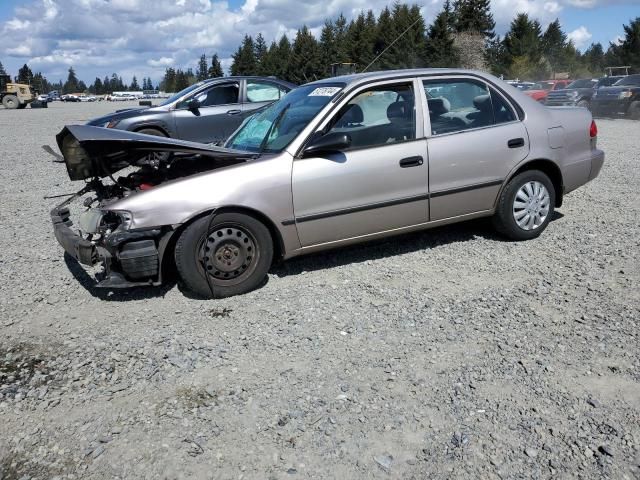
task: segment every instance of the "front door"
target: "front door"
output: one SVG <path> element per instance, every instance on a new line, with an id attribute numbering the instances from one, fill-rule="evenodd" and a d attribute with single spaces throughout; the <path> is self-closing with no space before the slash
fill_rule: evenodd
<path id="1" fill-rule="evenodd" d="M 423 223 L 428 220 L 428 167 L 426 141 L 416 135 L 418 124 L 422 131 L 422 117 L 415 107 L 414 82 L 387 82 L 373 87 L 364 87 L 351 96 L 323 129 L 324 133 L 345 132 L 352 138 L 351 146 L 343 151 L 294 159 L 293 163 L 292 188 L 295 219 L 300 240 L 303 247 L 347 239 Z"/>
<path id="2" fill-rule="evenodd" d="M 240 124 L 242 120 L 242 108 L 239 101 L 240 81 L 232 81 L 212 86 L 195 94 L 177 105 L 173 113 L 177 132 L 180 139 L 206 143 L 218 142 L 227 138 Z M 192 98 L 198 101 L 199 107 L 195 109 L 189 109 L 187 104 Z"/>
<path id="3" fill-rule="evenodd" d="M 527 131 L 506 99 L 492 87 L 477 78 L 460 78 L 425 80 L 423 83 L 429 109 L 431 135 L 428 140 L 429 157 L 430 221 L 460 216 L 492 209 L 502 184 L 511 169 L 528 155 L 529 147 Z"/>

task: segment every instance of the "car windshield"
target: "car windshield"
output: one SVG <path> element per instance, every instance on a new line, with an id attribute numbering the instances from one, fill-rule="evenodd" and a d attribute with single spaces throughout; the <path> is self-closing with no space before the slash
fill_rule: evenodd
<path id="1" fill-rule="evenodd" d="M 623 78 L 614 84 L 614 86 L 640 86 L 640 75 L 631 75 Z"/>
<path id="2" fill-rule="evenodd" d="M 323 108 L 346 86 L 341 83 L 326 83 L 298 87 L 287 94 L 281 99 L 247 119 L 225 144 L 227 148 L 256 152 L 266 152 L 273 153 L 282 151 L 316 115 Z"/>
<path id="3" fill-rule="evenodd" d="M 179 99 L 188 93 L 195 90 L 203 85 L 206 82 L 199 82 L 186 88 L 177 93 L 176 93 L 160 104 L 160 106 L 162 106 L 170 104 Z"/>
<path id="4" fill-rule="evenodd" d="M 581 80 L 576 80 L 569 84 L 566 88 L 568 89 L 587 88 L 591 88 L 596 83 L 594 80 L 588 79 L 579 79 Z"/>

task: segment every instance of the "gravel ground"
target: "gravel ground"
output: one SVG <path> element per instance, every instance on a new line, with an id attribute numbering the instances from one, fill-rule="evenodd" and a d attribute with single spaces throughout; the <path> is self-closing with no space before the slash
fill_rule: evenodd
<path id="1" fill-rule="evenodd" d="M 640 288 L 639 123 L 625 120 L 599 120 L 600 144 L 608 156 L 599 179 L 570 195 L 546 232 L 538 240 L 511 244 L 495 236 L 485 222 L 473 222 L 293 260 L 272 269 L 266 286 L 245 296 L 216 301 L 197 301 L 185 296 L 177 285 L 118 293 L 95 290 L 86 271 L 65 258 L 53 236 L 47 211 L 57 202 L 42 196 L 76 191 L 64 169 L 41 150 L 66 123 L 75 123 L 126 105 L 53 103 L 47 110 L 0 111 L 0 222 L 0 419 L 0 478 L 217 478 L 223 479 L 368 478 L 511 478 L 640 478 Z"/>

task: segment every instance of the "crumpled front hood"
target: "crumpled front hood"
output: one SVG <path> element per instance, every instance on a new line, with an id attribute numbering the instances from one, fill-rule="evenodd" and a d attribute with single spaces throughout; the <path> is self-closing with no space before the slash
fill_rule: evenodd
<path id="1" fill-rule="evenodd" d="M 255 153 L 216 147 L 211 145 L 125 131 L 85 125 L 68 125 L 56 136 L 58 146 L 64 158 L 68 173 L 71 180 L 83 180 L 96 177 L 102 178 L 110 175 L 117 171 L 132 165 L 138 160 L 146 156 L 151 152 L 166 152 L 192 154 L 217 159 L 231 159 L 246 160 L 256 157 Z"/>

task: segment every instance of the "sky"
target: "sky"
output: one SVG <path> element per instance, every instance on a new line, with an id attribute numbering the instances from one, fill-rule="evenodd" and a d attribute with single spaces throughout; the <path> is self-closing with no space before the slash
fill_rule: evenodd
<path id="1" fill-rule="evenodd" d="M 218 53 L 226 70 L 230 66 L 232 54 L 246 33 L 255 36 L 261 31 L 268 43 L 285 33 L 293 38 L 297 29 L 305 23 L 317 37 L 326 18 L 334 18 L 342 12 L 349 19 L 363 10 L 372 9 L 377 13 L 394 0 L 228 0 L 0 0 L 0 60 L 10 74 L 17 75 L 17 70 L 26 62 L 34 72 L 41 71 L 50 81 L 65 80 L 69 66 L 73 66 L 80 78 L 92 84 L 94 78 L 119 73 L 128 84 L 134 74 L 139 80 L 149 76 L 156 84 L 162 77 L 166 67 L 195 68 L 200 55 Z M 525 12 L 539 20 L 544 27 L 557 18 L 576 46 L 583 50 L 593 42 L 601 42 L 605 48 L 623 34 L 623 24 L 640 15 L 640 0 L 492 0 L 492 10 L 496 23 L 496 33 L 503 35 L 517 12 Z M 423 0 L 418 3 L 427 22 L 431 22 L 442 6 L 443 0 Z"/>

